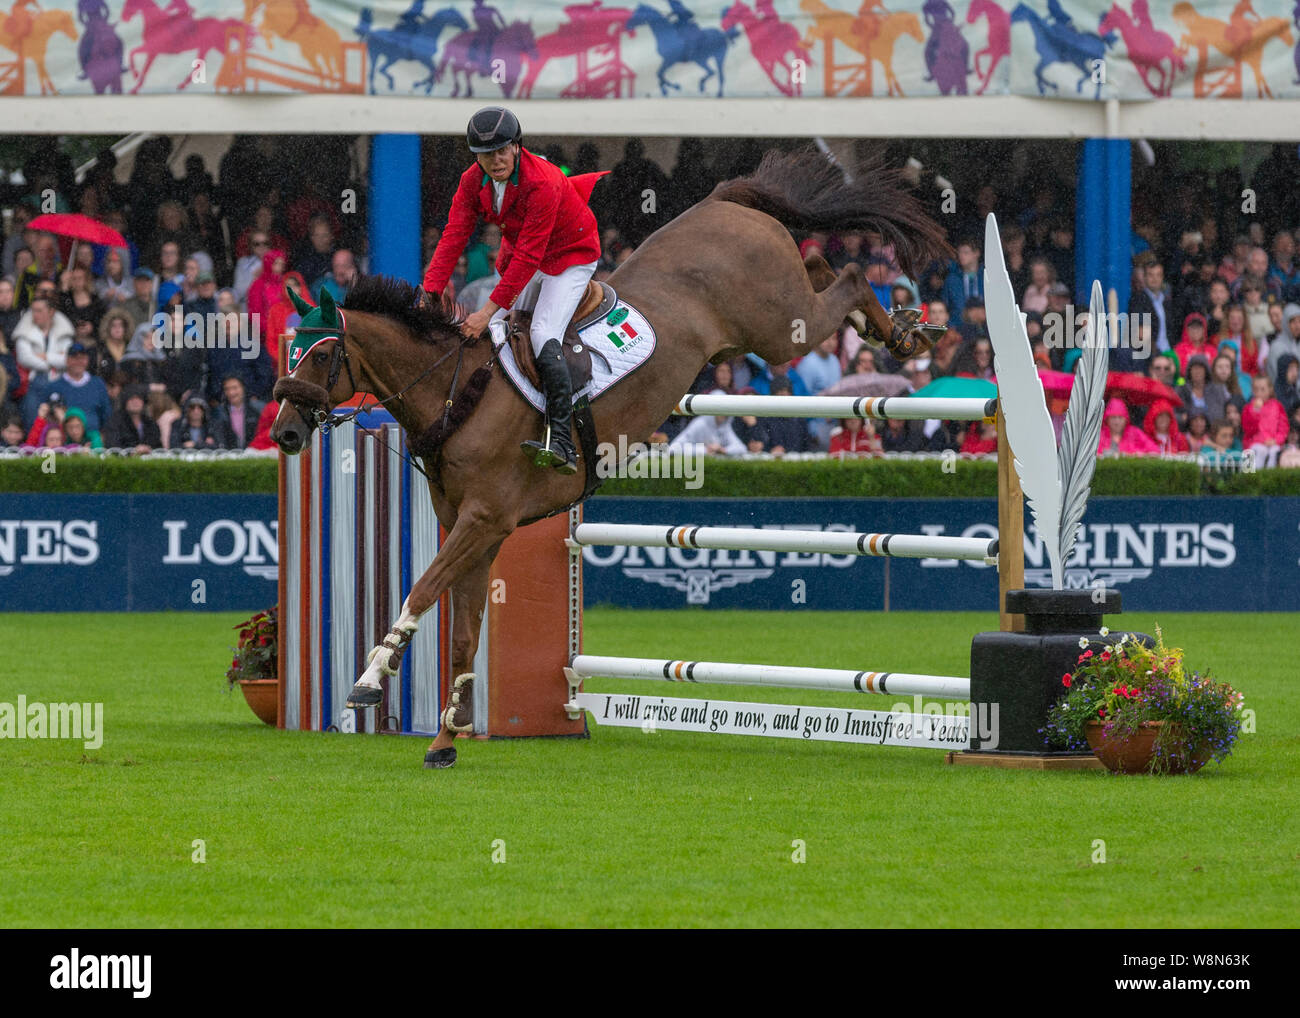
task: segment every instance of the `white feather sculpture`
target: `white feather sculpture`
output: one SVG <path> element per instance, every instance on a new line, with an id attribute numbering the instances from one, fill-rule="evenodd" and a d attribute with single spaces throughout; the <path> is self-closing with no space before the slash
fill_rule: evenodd
<path id="1" fill-rule="evenodd" d="M 1062 512 L 1059 538 L 1061 562 L 1068 561 L 1086 505 L 1097 457 L 1096 452 L 1099 443 L 1105 390 L 1109 371 L 1109 337 L 1103 291 L 1099 281 L 1094 281 L 1090 299 L 1090 310 L 1086 342 L 1077 365 L 1070 399 L 1061 434 L 1059 464 L 1062 492 Z"/>
<path id="2" fill-rule="evenodd" d="M 1025 317 L 1019 310 L 1005 265 L 995 216 L 990 213 L 986 219 L 985 256 L 985 298 L 988 329 L 994 350 L 1000 402 L 1013 460 L 1028 506 L 1049 557 L 1054 589 L 1063 589 L 1063 574 L 1059 535 L 1062 515 L 1062 488 L 1052 424 L 1025 327 Z"/>

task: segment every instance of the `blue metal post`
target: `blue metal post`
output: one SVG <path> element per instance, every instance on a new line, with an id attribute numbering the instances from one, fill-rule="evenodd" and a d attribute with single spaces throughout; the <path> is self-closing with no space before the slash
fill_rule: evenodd
<path id="1" fill-rule="evenodd" d="M 1106 178 L 1104 139 L 1086 139 L 1080 147 L 1076 189 L 1075 249 L 1076 253 L 1074 299 L 1076 307 L 1086 307 L 1093 279 L 1104 279 L 1104 263 L 1107 244 L 1109 183 Z"/>
<path id="2" fill-rule="evenodd" d="M 420 136 L 410 134 L 388 134 L 372 136 L 370 156 L 369 227 L 369 269 L 371 273 L 400 277 L 414 284 L 421 282 L 423 269 L 421 251 L 421 171 Z"/>
<path id="3" fill-rule="evenodd" d="M 1105 256 L 1103 274 L 1099 276 L 1107 293 L 1112 288 L 1117 292 L 1119 313 L 1126 313 L 1130 293 L 1132 236 L 1131 223 L 1131 143 L 1128 139 L 1119 138 L 1105 140 L 1105 178 L 1107 199 Z"/>

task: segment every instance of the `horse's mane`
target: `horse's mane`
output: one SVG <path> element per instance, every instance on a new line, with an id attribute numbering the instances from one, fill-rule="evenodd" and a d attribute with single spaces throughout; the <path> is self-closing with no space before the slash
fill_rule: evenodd
<path id="1" fill-rule="evenodd" d="M 427 304 L 420 303 L 421 293 L 416 287 L 399 278 L 377 275 L 361 277 L 348 294 L 342 306 L 346 311 L 359 311 L 377 314 L 393 320 L 406 327 L 416 338 L 426 342 L 435 343 L 446 338 L 447 331 L 458 331 L 462 319 L 459 306 L 445 306 L 439 299 Z"/>

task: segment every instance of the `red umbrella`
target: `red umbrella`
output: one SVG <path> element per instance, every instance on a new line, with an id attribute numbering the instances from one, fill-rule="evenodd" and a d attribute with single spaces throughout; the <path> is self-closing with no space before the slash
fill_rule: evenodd
<path id="1" fill-rule="evenodd" d="M 1045 392 L 1049 397 L 1068 398 L 1073 390 L 1074 375 L 1039 367 L 1038 374 Z"/>
<path id="2" fill-rule="evenodd" d="M 127 247 L 127 242 L 121 234 L 100 222 L 87 216 L 79 214 L 45 214 L 34 218 L 28 224 L 28 228 L 91 243 L 116 247 Z"/>
<path id="3" fill-rule="evenodd" d="M 1183 407 L 1183 401 L 1173 388 L 1151 377 L 1127 372 L 1111 372 L 1108 377 L 1105 397 L 1117 396 L 1131 406 L 1149 406 L 1158 400 L 1166 400 L 1176 407 Z"/>
<path id="4" fill-rule="evenodd" d="M 1074 374 L 1067 373 L 1039 367 L 1037 371 L 1046 396 L 1054 398 L 1061 398 L 1068 399 L 1073 389 Z M 992 380 L 996 381 L 996 377 Z"/>

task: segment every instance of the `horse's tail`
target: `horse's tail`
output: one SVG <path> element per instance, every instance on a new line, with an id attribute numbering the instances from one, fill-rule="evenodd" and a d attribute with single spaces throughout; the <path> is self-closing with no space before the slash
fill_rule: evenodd
<path id="1" fill-rule="evenodd" d="M 906 188 L 901 173 L 874 162 L 862 168 L 851 183 L 846 182 L 841 169 L 815 148 L 787 152 L 768 152 L 753 175 L 718 184 L 709 199 L 728 201 L 766 213 L 790 228 L 812 231 L 853 231 L 869 229 L 880 233 L 884 241 L 893 245 L 900 267 L 912 278 L 934 260 L 952 258 L 952 251 L 940 226 L 926 214 L 917 198 Z"/>

